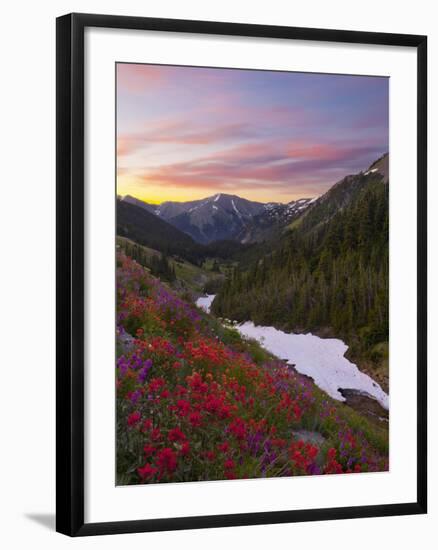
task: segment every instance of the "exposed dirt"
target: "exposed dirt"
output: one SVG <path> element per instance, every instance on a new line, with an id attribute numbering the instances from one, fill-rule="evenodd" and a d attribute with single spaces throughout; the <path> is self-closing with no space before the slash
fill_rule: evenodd
<path id="1" fill-rule="evenodd" d="M 380 385 L 385 392 L 389 395 L 389 378 L 387 373 L 387 369 L 375 365 L 366 361 L 358 360 L 351 359 L 351 361 L 356 363 L 359 369 L 363 372 L 368 375 Z"/>
<path id="2" fill-rule="evenodd" d="M 345 389 L 339 388 L 340 392 L 346 400 L 343 404 L 350 407 L 379 425 L 385 422 L 389 422 L 389 411 L 383 408 L 377 400 L 365 394 L 358 392 L 357 390 Z M 296 374 L 300 377 L 308 379 L 314 383 L 312 378 L 296 371 L 295 366 L 290 364 L 286 364 L 289 368 L 293 369 Z"/>
<path id="3" fill-rule="evenodd" d="M 346 398 L 345 404 L 367 417 L 372 421 L 378 424 L 389 421 L 389 412 L 381 406 L 378 401 L 370 397 L 355 390 L 347 389 L 341 389 L 340 387 L 339 392 Z"/>

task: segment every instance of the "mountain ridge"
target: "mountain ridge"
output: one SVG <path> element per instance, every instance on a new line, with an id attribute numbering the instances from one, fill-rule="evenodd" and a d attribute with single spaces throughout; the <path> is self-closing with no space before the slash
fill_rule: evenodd
<path id="1" fill-rule="evenodd" d="M 267 253 L 253 261 L 246 269 L 238 268 L 221 288 L 212 305 L 212 311 L 218 316 L 233 319 L 241 322 L 251 320 L 257 325 L 270 326 L 289 332 L 310 332 L 332 337 L 340 337 L 350 345 L 349 353 L 353 360 L 367 364 L 383 386 L 387 388 L 388 374 L 388 321 L 389 261 L 388 237 L 389 225 L 389 200 L 388 155 L 384 155 L 367 170 L 345 177 L 311 205 L 280 238 L 272 242 Z"/>
<path id="2" fill-rule="evenodd" d="M 325 224 L 340 210 L 346 207 L 355 188 L 361 188 L 370 178 L 380 175 L 387 184 L 389 180 L 389 156 L 386 152 L 366 169 L 356 174 L 347 175 L 333 185 L 320 197 L 305 197 L 285 203 L 252 201 L 234 194 L 216 193 L 207 197 L 190 201 L 166 201 L 157 205 L 151 204 L 129 195 L 122 197 L 120 201 L 132 204 L 158 217 L 190 237 L 197 243 L 207 245 L 216 241 L 235 241 L 245 244 L 257 243 L 274 240 L 281 237 L 285 230 L 292 229 L 298 224 L 314 225 L 315 210 L 320 218 L 318 224 Z"/>
<path id="3" fill-rule="evenodd" d="M 303 198 L 286 203 L 274 202 L 265 203 L 246 199 L 234 194 L 217 193 L 202 199 L 184 202 L 172 201 L 166 201 L 158 205 L 153 205 L 129 195 L 121 198 L 121 202 L 126 202 L 142 208 L 162 219 L 193 238 L 197 243 L 206 244 L 222 240 L 236 240 L 243 243 L 257 242 L 266 239 L 270 234 L 275 226 L 283 225 L 299 214 L 315 199 Z"/>

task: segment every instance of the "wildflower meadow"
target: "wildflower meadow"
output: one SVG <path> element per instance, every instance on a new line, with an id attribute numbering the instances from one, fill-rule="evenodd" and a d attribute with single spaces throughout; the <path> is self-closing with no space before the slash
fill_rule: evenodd
<path id="1" fill-rule="evenodd" d="M 116 375 L 117 397 L 117 485 L 165 482 L 178 482 L 384 471 L 388 469 L 388 428 L 371 421 L 349 407 L 330 398 L 308 379 L 262 349 L 256 342 L 244 339 L 232 328 L 183 299 L 168 286 L 152 276 L 149 271 L 121 252 L 117 258 L 117 354 Z"/>

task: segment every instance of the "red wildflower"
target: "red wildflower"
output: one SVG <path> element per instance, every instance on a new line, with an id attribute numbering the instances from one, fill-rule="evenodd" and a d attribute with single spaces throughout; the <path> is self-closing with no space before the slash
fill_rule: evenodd
<path id="1" fill-rule="evenodd" d="M 152 430 L 151 435 L 151 439 L 154 441 L 158 441 L 160 438 L 161 440 L 161 433 L 159 429 L 160 428 L 156 428 Z"/>
<path id="2" fill-rule="evenodd" d="M 190 446 L 189 442 L 185 441 L 182 445 L 180 452 L 181 455 L 183 456 L 187 456 L 190 452 Z"/>
<path id="3" fill-rule="evenodd" d="M 170 448 L 166 447 L 159 452 L 157 456 L 157 463 L 159 466 L 162 473 L 166 472 L 170 473 L 174 472 L 177 466 L 177 458 L 175 452 Z"/>
<path id="4" fill-rule="evenodd" d="M 147 444 L 145 446 L 144 444 L 143 450 L 146 457 L 147 457 L 153 454 L 156 450 L 156 449 L 154 446 Z"/>
<path id="5" fill-rule="evenodd" d="M 165 385 L 165 380 L 162 378 L 152 378 L 149 384 L 149 390 L 151 393 L 155 393 L 156 392 L 162 387 Z"/>
<path id="6" fill-rule="evenodd" d="M 186 440 L 187 439 L 184 433 L 177 427 L 170 430 L 168 436 L 169 441 L 181 442 Z"/>
<path id="7" fill-rule="evenodd" d="M 295 403 L 293 407 L 294 414 L 295 416 L 295 420 L 299 421 L 300 420 L 302 415 L 302 411 L 300 407 Z"/>
<path id="8" fill-rule="evenodd" d="M 229 458 L 230 459 L 225 460 L 224 464 L 225 476 L 228 479 L 235 479 L 236 475 L 234 470 L 235 466 L 235 464 L 233 460 Z"/>
<path id="9" fill-rule="evenodd" d="M 336 456 L 336 449 L 334 448 L 330 448 L 327 453 L 327 457 L 329 460 L 333 460 Z"/>
<path id="10" fill-rule="evenodd" d="M 246 428 L 245 423 L 242 419 L 238 418 L 236 418 L 229 426 L 229 431 L 232 432 L 237 439 L 240 440 L 244 439 L 246 435 Z"/>
<path id="11" fill-rule="evenodd" d="M 201 423 L 202 418 L 200 413 L 198 412 L 194 412 L 189 415 L 189 421 L 193 427 L 198 427 L 202 424 Z"/>
<path id="12" fill-rule="evenodd" d="M 196 391 L 197 392 L 204 393 L 208 390 L 208 386 L 207 384 L 203 382 L 202 377 L 198 372 L 194 372 L 192 375 L 187 377 L 187 381 L 192 390 Z"/>
<path id="13" fill-rule="evenodd" d="M 328 459 L 327 464 L 324 470 L 324 473 L 329 474 L 338 474 L 343 472 L 342 465 L 336 461 L 336 449 L 332 448 L 328 449 L 327 458 Z"/>
<path id="14" fill-rule="evenodd" d="M 129 415 L 127 421 L 129 426 L 133 426 L 137 424 L 140 420 L 141 416 L 140 412 L 136 411 Z"/>
<path id="15" fill-rule="evenodd" d="M 292 443 L 289 450 L 291 460 L 296 468 L 300 471 L 307 472 L 314 463 L 314 461 L 319 451 L 317 447 L 303 441 L 299 440 Z"/>
<path id="16" fill-rule="evenodd" d="M 225 442 L 218 445 L 218 449 L 222 452 L 225 453 L 229 450 L 229 443 L 227 442 Z"/>
<path id="17" fill-rule="evenodd" d="M 144 420 L 143 425 L 143 431 L 149 431 L 152 427 L 152 421 L 149 417 L 148 419 Z"/>
<path id="18" fill-rule="evenodd" d="M 185 400 L 181 399 L 182 400 L 178 400 L 177 405 L 179 413 L 179 415 L 183 417 L 187 415 L 189 412 L 191 407 L 189 402 Z"/>
<path id="19" fill-rule="evenodd" d="M 144 480 L 152 478 L 158 470 L 156 467 L 152 467 L 150 464 L 146 463 L 142 468 L 138 468 L 137 471 L 140 477 Z"/>

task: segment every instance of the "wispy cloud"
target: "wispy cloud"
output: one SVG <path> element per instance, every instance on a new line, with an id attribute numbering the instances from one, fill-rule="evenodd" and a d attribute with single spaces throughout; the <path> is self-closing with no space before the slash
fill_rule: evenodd
<path id="1" fill-rule="evenodd" d="M 256 137 L 256 130 L 252 129 L 250 124 L 246 123 L 225 124 L 221 126 L 213 127 L 199 127 L 191 128 L 189 119 L 181 122 L 168 123 L 145 131 L 141 133 L 125 134 L 118 136 L 117 143 L 117 153 L 120 157 L 128 155 L 138 150 L 149 146 L 164 143 L 190 145 L 203 145 L 215 143 L 223 143 L 228 140 L 233 140 L 245 138 L 250 139 Z"/>
<path id="2" fill-rule="evenodd" d="M 320 194 L 343 176 L 365 168 L 388 148 L 388 83 L 382 78 L 232 70 L 118 64 L 117 69 L 118 95 L 117 99 L 118 125 L 117 147 L 118 163 L 118 185 L 122 194 L 127 182 L 135 182 L 142 195 L 147 197 L 148 189 L 154 189 L 154 197 L 166 188 L 178 191 L 180 197 L 186 193 L 192 198 L 197 193 L 204 196 L 218 191 L 240 193 L 250 197 L 254 190 L 264 188 L 281 200 L 302 193 Z"/>
<path id="3" fill-rule="evenodd" d="M 295 184 L 322 182 L 328 185 L 334 183 L 333 178 L 343 175 L 351 170 L 361 170 L 383 151 L 377 146 L 356 145 L 350 146 L 343 144 L 334 145 L 320 144 L 309 145 L 305 144 L 257 143 L 237 147 L 212 155 L 185 162 L 166 165 L 151 171 L 146 170 L 137 176 L 145 183 L 158 183 L 175 187 L 190 186 L 205 190 L 227 191 L 248 188 L 255 184 L 263 184 L 287 192 Z"/>

